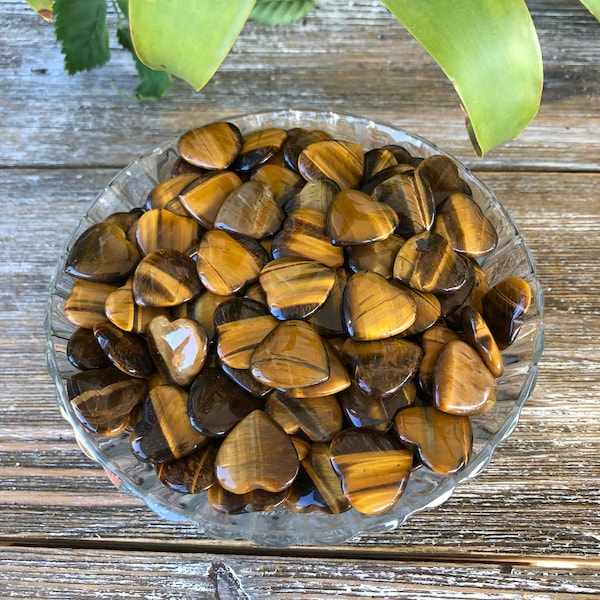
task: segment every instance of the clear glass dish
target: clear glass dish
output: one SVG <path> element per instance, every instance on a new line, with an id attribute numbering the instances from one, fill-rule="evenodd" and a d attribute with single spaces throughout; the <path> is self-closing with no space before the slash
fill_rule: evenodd
<path id="1" fill-rule="evenodd" d="M 503 354 L 505 372 L 499 380 L 499 398 L 491 412 L 471 419 L 474 437 L 473 454 L 467 466 L 452 476 L 440 476 L 425 468 L 414 471 L 401 498 L 389 512 L 372 517 L 352 510 L 334 516 L 320 513 L 298 514 L 284 508 L 271 511 L 234 515 L 219 514 L 207 504 L 206 494 L 183 494 L 170 490 L 159 481 L 152 466 L 137 460 L 130 452 L 128 433 L 123 433 L 113 437 L 99 437 L 85 430 L 73 414 L 67 395 L 66 378 L 75 371 L 66 355 L 67 342 L 74 329 L 64 316 L 64 304 L 74 280 L 64 272 L 65 261 L 72 244 L 85 229 L 113 213 L 141 206 L 151 188 L 168 175 L 177 155 L 175 138 L 144 155 L 120 172 L 94 200 L 71 235 L 59 260 L 50 287 L 50 295 L 45 323 L 48 369 L 56 384 L 58 405 L 64 418 L 69 422 L 83 451 L 102 466 L 117 487 L 144 500 L 150 509 L 166 519 L 191 522 L 212 538 L 248 540 L 261 546 L 280 547 L 305 544 L 320 545 L 339 544 L 362 532 L 384 532 L 399 528 L 413 513 L 438 506 L 448 499 L 458 484 L 474 477 L 486 467 L 497 445 L 511 433 L 517 424 L 522 406 L 531 394 L 536 382 L 538 363 L 543 347 L 543 296 L 536 274 L 534 260 L 514 221 L 487 187 L 456 159 L 460 174 L 472 188 L 474 198 L 498 231 L 498 246 L 492 253 L 479 261 L 491 285 L 510 276 L 517 276 L 526 280 L 532 289 L 532 303 L 518 338 Z M 369 119 L 335 113 L 300 110 L 281 110 L 227 118 L 244 133 L 269 126 L 288 128 L 300 127 L 326 130 L 339 139 L 355 141 L 367 149 L 393 143 L 406 147 L 413 155 L 425 158 L 432 154 L 447 154 L 423 138 Z"/>

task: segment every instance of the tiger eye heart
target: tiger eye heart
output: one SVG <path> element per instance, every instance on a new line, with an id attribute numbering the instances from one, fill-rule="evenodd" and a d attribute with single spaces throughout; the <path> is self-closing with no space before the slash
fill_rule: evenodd
<path id="1" fill-rule="evenodd" d="M 180 216 L 166 209 L 153 209 L 144 213 L 138 220 L 135 227 L 135 238 L 142 254 L 146 255 L 156 250 L 165 248 L 177 250 L 184 253 L 198 242 L 200 237 L 200 229 L 198 223 L 188 216 Z"/>
<path id="2" fill-rule="evenodd" d="M 155 362 L 162 375 L 168 380 L 182 387 L 190 385 L 203 366 L 208 352 L 208 335 L 200 323 L 189 318 L 180 318 L 173 321 L 165 316 L 161 315 L 154 318 L 147 327 L 147 340 Z"/>
<path id="3" fill-rule="evenodd" d="M 394 425 L 399 437 L 405 444 L 416 447 L 423 464 L 436 473 L 446 475 L 457 471 L 467 464 L 472 451 L 473 435 L 470 421 L 468 417 L 445 413 L 432 406 L 419 406 L 415 405 L 399 411 L 394 420 Z"/>
<path id="4" fill-rule="evenodd" d="M 314 313 L 309 317 L 308 322 L 320 333 L 324 335 L 346 335 L 346 325 L 343 310 L 343 299 L 345 287 L 348 279 L 348 274 L 345 268 L 340 267 L 335 270 L 335 281 L 332 289 L 323 305 Z"/>
<path id="5" fill-rule="evenodd" d="M 390 509 L 396 502 L 404 490 L 411 471 L 413 459 L 412 452 L 403 447 L 391 436 L 385 433 L 367 429 L 352 428 L 340 432 L 331 442 L 330 451 L 332 464 L 341 477 L 343 490 L 353 508 L 364 514 L 380 514 Z"/>
<path id="6" fill-rule="evenodd" d="M 460 339 L 458 334 L 443 324 L 435 324 L 434 326 L 423 332 L 421 340 L 423 352 L 423 356 L 419 366 L 417 378 L 420 387 L 429 395 L 433 395 L 433 382 L 437 358 L 440 351 L 447 342 Z"/>
<path id="7" fill-rule="evenodd" d="M 406 288 L 409 292 L 416 306 L 416 317 L 414 323 L 403 332 L 405 336 L 411 336 L 422 332 L 431 327 L 441 318 L 442 314 L 441 304 L 439 300 L 434 294 L 418 291 L 411 288 Z"/>
<path id="8" fill-rule="evenodd" d="M 250 132 L 243 137 L 242 146 L 236 159 L 234 166 L 235 169 L 241 171 L 249 171 L 264 163 L 280 149 L 287 137 L 287 133 L 286 129 L 271 127 Z"/>
<path id="9" fill-rule="evenodd" d="M 248 415 L 234 427 L 223 441 L 217 454 L 215 468 L 218 481 L 223 488 L 236 494 L 243 494 L 259 489 L 271 492 L 279 492 L 289 487 L 297 474 L 299 466 L 298 456 L 291 440 L 276 422 L 263 411 L 255 410 Z M 254 452 L 247 452 L 250 447 Z"/>
<path id="10" fill-rule="evenodd" d="M 374 242 L 391 236 L 398 224 L 398 217 L 396 212 L 390 207 L 371 198 L 366 194 L 360 191 L 351 189 L 340 192 L 331 203 L 327 215 L 327 226 L 329 237 L 334 245 L 349 246 Z"/>
<path id="11" fill-rule="evenodd" d="M 404 331 L 414 323 L 417 315 L 417 306 L 409 290 L 386 280 L 382 275 L 366 271 L 360 271 L 350 277 L 346 286 L 344 294 L 344 311 L 348 332 L 356 340 L 376 340 L 391 337 Z"/>
<path id="12" fill-rule="evenodd" d="M 465 284 L 468 275 L 467 268 L 461 256 L 453 251 L 446 239 L 436 233 L 427 231 L 409 238 L 400 249 L 396 257 L 393 270 L 394 277 L 418 291 L 437 293 L 446 293 L 454 291 L 460 288 Z"/>
<path id="13" fill-rule="evenodd" d="M 300 191 L 293 197 L 285 203 L 283 207 L 286 213 L 290 215 L 297 210 L 304 208 L 316 210 L 326 214 L 333 199 L 339 192 L 340 188 L 335 182 L 325 179 L 319 179 L 306 182 Z"/>
<path id="14" fill-rule="evenodd" d="M 151 461 L 155 463 L 168 462 L 182 458 L 190 454 L 207 442 L 207 438 L 191 426 L 187 413 L 188 392 L 179 387 L 174 385 L 158 385 L 150 390 L 149 397 L 143 402 L 141 419 L 135 426 L 131 436 L 130 443 L 132 451 L 136 457 L 143 461 Z"/>
<path id="15" fill-rule="evenodd" d="M 279 492 L 270 492 L 259 489 L 241 494 L 233 493 L 225 489 L 217 483 L 209 488 L 207 492 L 207 500 L 209 505 L 217 512 L 227 514 L 241 514 L 274 510 L 285 503 L 289 495 L 289 487 Z"/>
<path id="16" fill-rule="evenodd" d="M 461 321 L 463 336 L 465 340 L 477 351 L 487 367 L 494 376 L 498 377 L 502 376 L 504 369 L 503 359 L 500 351 L 483 317 L 475 309 L 470 306 L 465 306 L 461 312 Z"/>
<path id="17" fill-rule="evenodd" d="M 376 174 L 387 168 L 398 164 L 398 161 L 391 150 L 386 148 L 377 148 L 369 150 L 365 154 L 364 179 L 366 181 Z"/>
<path id="18" fill-rule="evenodd" d="M 218 170 L 227 168 L 235 159 L 242 146 L 242 136 L 238 128 L 234 124 L 225 122 L 215 122 L 191 130 L 183 134 L 178 141 L 178 152 L 185 160 L 193 165 L 208 169 Z"/>
<path id="19" fill-rule="evenodd" d="M 365 270 L 380 274 L 390 280 L 393 276 L 393 267 L 396 256 L 399 250 L 405 242 L 405 239 L 397 235 L 393 234 L 382 240 L 366 244 L 350 246 L 348 256 L 348 265 L 352 271 L 356 272 L 361 270 Z"/>
<path id="20" fill-rule="evenodd" d="M 254 378 L 266 385 L 284 389 L 315 385 L 327 380 L 330 374 L 329 358 L 323 342 L 317 332 L 309 324 L 296 320 L 289 320 L 281 323 L 259 344 L 252 355 L 250 362 L 250 370 Z"/>
<path id="21" fill-rule="evenodd" d="M 449 158 L 443 155 L 433 155 L 425 159 L 416 167 L 416 171 L 428 181 L 433 192 L 437 203 L 441 202 L 450 194 L 456 192 L 467 194 L 471 193 L 470 187 L 460 176 L 456 163 Z"/>
<path id="22" fill-rule="evenodd" d="M 494 376 L 485 365 L 478 352 L 465 342 L 457 340 L 448 343 L 442 348 L 437 358 L 434 375 L 434 403 L 437 408 L 451 414 L 471 416 L 485 413 L 492 409 L 496 401 L 498 393 L 498 385 Z"/>
<path id="23" fill-rule="evenodd" d="M 147 209 L 165 209 L 180 216 L 189 216 L 188 212 L 182 204 L 179 195 L 181 191 L 198 178 L 198 174 L 194 173 L 184 173 L 179 175 L 163 180 L 156 184 L 153 189 L 149 192 L 146 203 Z"/>
<path id="24" fill-rule="evenodd" d="M 78 369 L 83 370 L 96 369 L 110 366 L 112 364 L 98 343 L 92 329 L 78 328 L 71 336 L 67 344 L 66 353 L 69 362 Z"/>
<path id="25" fill-rule="evenodd" d="M 325 302 L 334 285 L 336 278 L 335 271 L 325 265 L 309 259 L 291 256 L 277 259 L 269 262 L 262 270 L 259 277 L 260 283 L 265 292 L 270 311 L 277 319 L 301 319 L 309 316 L 321 307 Z"/>
<path id="26" fill-rule="evenodd" d="M 283 207 L 287 201 L 294 197 L 302 188 L 304 181 L 302 177 L 294 171 L 286 167 L 274 164 L 264 164 L 252 175 L 251 179 L 264 183 L 271 189 L 275 203 L 280 207 Z"/>
<path id="27" fill-rule="evenodd" d="M 303 128 L 294 128 L 289 130 L 286 139 L 282 145 L 282 151 L 284 160 L 287 165 L 294 170 L 298 171 L 298 159 L 302 151 L 311 144 L 318 141 L 327 140 L 331 140 L 332 136 L 328 133 L 322 130 L 307 130 Z"/>
<path id="28" fill-rule="evenodd" d="M 136 248 L 127 239 L 124 231 L 115 224 L 103 222 L 93 225 L 80 235 L 69 252 L 66 262 L 65 271 L 73 276 L 98 282 L 112 282 L 124 279 L 133 271 L 139 260 L 139 254 Z"/>
<path id="29" fill-rule="evenodd" d="M 138 305 L 135 301 L 131 285 L 127 285 L 114 291 L 106 298 L 105 305 L 105 312 L 108 319 L 116 326 L 125 331 L 144 334 L 151 320 L 157 316 L 166 314 L 166 309 L 158 307 L 145 307 Z"/>
<path id="30" fill-rule="evenodd" d="M 75 326 L 87 329 L 91 329 L 98 323 L 106 320 L 105 305 L 107 298 L 118 288 L 110 284 L 81 279 L 76 279 L 74 283 L 71 291 L 65 302 L 64 310 L 66 319 Z"/>

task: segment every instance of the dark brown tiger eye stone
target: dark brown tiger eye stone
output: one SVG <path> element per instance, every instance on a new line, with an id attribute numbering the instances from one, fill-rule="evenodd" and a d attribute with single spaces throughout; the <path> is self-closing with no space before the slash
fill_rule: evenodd
<path id="1" fill-rule="evenodd" d="M 178 152 L 188 163 L 204 168 L 214 170 L 226 169 L 236 158 L 242 146 L 242 136 L 238 128 L 234 124 L 226 122 L 215 122 L 191 130 L 183 134 L 178 141 Z"/>
<path id="2" fill-rule="evenodd" d="M 67 390 L 71 406 L 75 415 L 85 428 L 94 433 L 101 435 L 113 435 L 122 431 L 129 425 L 131 411 L 147 397 L 148 387 L 146 380 L 129 377 L 115 367 L 108 367 L 99 369 L 84 371 L 71 376 L 67 380 Z"/>
<path id="3" fill-rule="evenodd" d="M 335 281 L 332 289 L 324 304 L 314 313 L 309 317 L 308 321 L 317 331 L 323 335 L 346 335 L 346 329 L 345 319 L 343 311 L 343 296 L 348 277 L 347 271 L 343 268 L 339 268 L 335 270 Z"/>
<path id="4" fill-rule="evenodd" d="M 193 165 L 181 157 L 178 157 L 175 161 L 171 169 L 170 173 L 172 177 L 175 177 L 182 174 L 190 174 L 201 175 L 207 172 L 207 169 Z"/>
<path id="5" fill-rule="evenodd" d="M 420 386 L 428 395 L 432 395 L 433 391 L 435 367 L 438 355 L 443 346 L 447 343 L 451 341 L 460 339 L 457 333 L 443 324 L 436 324 L 422 333 L 421 344 L 423 351 L 423 356 L 419 366 L 417 379 Z"/>
<path id="6" fill-rule="evenodd" d="M 331 443 L 330 450 L 331 460 L 342 481 L 342 488 L 352 507 L 363 514 L 381 514 L 390 509 L 396 502 L 404 490 L 411 471 L 413 460 L 412 452 L 404 447 L 393 437 L 387 433 L 363 428 L 351 428 L 338 433 Z"/>
<path id="7" fill-rule="evenodd" d="M 416 447 L 420 458 L 424 465 L 438 474 L 445 475 L 456 472 L 466 465 L 472 452 L 473 435 L 470 421 L 468 417 L 445 413 L 432 406 L 419 406 L 415 405 L 398 412 L 394 420 L 395 428 L 402 442 L 412 447 Z"/>
<path id="8" fill-rule="evenodd" d="M 460 311 L 464 305 L 468 305 L 476 280 L 473 261 L 466 256 L 458 255 L 464 266 L 466 271 L 466 278 L 464 284 L 459 288 L 450 292 L 437 294 L 437 298 L 440 304 L 441 314 L 445 319 L 447 324 L 451 327 L 458 328 L 460 320 Z"/>
<path id="9" fill-rule="evenodd" d="M 302 465 L 297 476 L 289 490 L 289 495 L 286 501 L 286 506 L 291 510 L 298 513 L 308 513 L 318 511 L 328 514 L 333 514 L 327 503 L 311 478 Z"/>
<path id="10" fill-rule="evenodd" d="M 165 209 L 180 216 L 189 216 L 188 212 L 181 203 L 179 195 L 189 184 L 198 179 L 198 173 L 185 173 L 163 180 L 156 184 L 149 194 L 146 202 L 148 210 L 153 209 Z"/>
<path id="11" fill-rule="evenodd" d="M 282 207 L 301 190 L 305 182 L 301 176 L 296 172 L 286 167 L 275 164 L 264 164 L 252 175 L 251 179 L 266 184 L 271 190 L 277 206 Z"/>
<path id="12" fill-rule="evenodd" d="M 410 164 L 397 164 L 385 168 L 370 177 L 365 179 L 359 189 L 363 192 L 370 196 L 379 185 L 391 177 L 399 174 L 408 173 L 412 173 L 414 169 Z"/>
<path id="13" fill-rule="evenodd" d="M 434 325 L 442 317 L 442 311 L 440 301 L 434 294 L 418 291 L 411 288 L 407 288 L 416 306 L 416 318 L 412 325 L 402 333 L 406 336 L 411 336 L 422 332 Z"/>
<path id="14" fill-rule="evenodd" d="M 253 131 L 244 135 L 241 148 L 233 166 L 236 170 L 243 171 L 248 171 L 253 169 L 264 163 L 276 153 L 281 147 L 287 137 L 287 131 L 284 129 L 271 127 Z"/>
<path id="15" fill-rule="evenodd" d="M 283 206 L 285 212 L 289 215 L 295 211 L 304 208 L 317 210 L 326 214 L 333 199 L 339 192 L 340 188 L 335 182 L 325 179 L 319 179 L 306 182 L 300 191 Z"/>
<path id="16" fill-rule="evenodd" d="M 398 164 L 398 162 L 392 151 L 386 148 L 376 148 L 370 150 L 365 153 L 364 180 L 367 180 L 384 169 Z"/>
<path id="17" fill-rule="evenodd" d="M 218 512 L 228 514 L 240 514 L 273 510 L 284 504 L 289 496 L 289 487 L 279 492 L 269 492 L 264 490 L 258 489 L 242 494 L 233 493 L 225 489 L 218 484 L 216 484 L 207 489 L 207 499 L 210 506 Z"/>
<path id="18" fill-rule="evenodd" d="M 399 250 L 405 242 L 405 239 L 397 235 L 393 234 L 385 239 L 370 243 L 350 246 L 348 254 L 348 265 L 351 270 L 355 272 L 365 270 L 380 274 L 390 280 L 393 276 L 393 267 L 396 256 Z"/>
<path id="19" fill-rule="evenodd" d="M 158 479 L 169 488 L 179 492 L 196 494 L 204 491 L 216 483 L 216 478 L 214 470 L 215 460 L 219 444 L 209 441 L 206 445 L 187 456 L 168 463 L 161 463 L 156 465 Z"/>
<path id="20" fill-rule="evenodd" d="M 374 397 L 386 397 L 395 394 L 417 372 L 422 354 L 421 348 L 416 344 L 409 341 L 397 338 L 391 338 L 373 341 L 358 341 L 350 338 L 345 341 L 343 348 L 343 357 L 355 384 L 359 387 L 368 395 Z"/>
<path id="21" fill-rule="evenodd" d="M 460 288 L 465 284 L 468 275 L 467 268 L 461 256 L 454 252 L 446 240 L 438 234 L 427 231 L 409 238 L 399 251 L 396 257 L 393 270 L 395 278 L 419 291 L 438 293 L 450 293 Z"/>
<path id="22" fill-rule="evenodd" d="M 132 286 L 135 301 L 138 305 L 148 307 L 170 307 L 179 305 L 192 299 L 199 295 L 202 290 L 202 285 L 197 275 L 196 264 L 192 259 L 177 250 L 169 249 L 161 249 L 150 253 L 141 260 L 134 274 Z"/>
<path id="23" fill-rule="evenodd" d="M 180 216 L 166 209 L 153 209 L 144 213 L 138 220 L 135 227 L 135 238 L 142 254 L 147 255 L 154 251 L 161 249 L 172 249 L 184 253 L 198 242 L 200 237 L 200 227 L 195 220 L 187 216 Z"/>
<path id="24" fill-rule="evenodd" d="M 255 410 L 241 420 L 229 433 L 222 443 L 217 454 L 215 469 L 219 484 L 227 490 L 236 494 L 243 494 L 259 489 L 271 492 L 279 492 L 289 487 L 297 474 L 299 466 L 298 456 L 291 440 L 276 422 L 261 410 Z M 249 447 L 253 449 L 252 453 L 248 452 Z"/>
<path id="25" fill-rule="evenodd" d="M 110 284 L 101 283 L 80 279 L 74 281 L 73 287 L 65 302 L 64 310 L 65 316 L 69 322 L 78 327 L 91 329 L 98 323 L 106 320 L 105 309 L 105 303 L 110 294 L 118 288 Z"/>
<path id="26" fill-rule="evenodd" d="M 218 368 L 209 367 L 202 370 L 190 388 L 187 407 L 188 414 L 191 424 L 204 435 L 211 437 L 223 437 L 248 414 L 261 407 L 264 403 L 262 399 L 252 396 L 230 379 Z"/>
<path id="27" fill-rule="evenodd" d="M 223 372 L 234 382 L 251 395 L 260 398 L 264 398 L 273 390 L 273 386 L 268 386 L 260 382 L 253 377 L 248 369 L 234 369 L 222 363 L 220 366 Z"/>
<path id="28" fill-rule="evenodd" d="M 445 199 L 449 194 L 457 192 L 467 194 L 471 194 L 470 186 L 460 176 L 456 163 L 444 155 L 433 155 L 425 159 L 418 165 L 416 170 L 428 181 L 433 192 L 437 203 Z"/>
<path id="29" fill-rule="evenodd" d="M 469 306 L 465 306 L 461 312 L 461 319 L 462 333 L 465 340 L 477 351 L 487 367 L 495 377 L 501 377 L 504 371 L 503 359 L 500 351 L 483 317 L 473 308 Z"/>
<path id="30" fill-rule="evenodd" d="M 112 223 L 101 222 L 91 226 L 80 235 L 69 252 L 66 263 L 65 270 L 68 274 L 81 278 L 98 282 L 113 282 L 125 279 L 132 273 L 139 260 L 139 254 L 136 248 L 127 240 L 125 232 L 118 226 Z"/>
<path id="31" fill-rule="evenodd" d="M 362 192 L 351 189 L 339 193 L 334 199 L 329 208 L 327 216 L 327 228 L 330 239 L 334 245 L 349 246 L 374 242 L 389 237 L 394 231 L 398 223 L 398 215 L 392 208 L 380 202 L 374 200 Z"/>
<path id="32" fill-rule="evenodd" d="M 130 443 L 133 454 L 142 461 L 151 461 L 155 463 L 170 462 L 187 456 L 206 443 L 209 439 L 192 427 L 187 414 L 188 392 L 176 385 L 158 385 L 150 390 L 149 396 L 143 403 L 141 419 L 136 425 L 131 435 Z"/>
<path id="33" fill-rule="evenodd" d="M 82 370 L 95 369 L 109 366 L 112 364 L 100 346 L 91 329 L 78 328 L 71 336 L 67 344 L 66 352 L 69 362 L 78 369 Z"/>
<path id="34" fill-rule="evenodd" d="M 532 295 L 529 284 L 523 279 L 516 277 L 511 277 L 494 285 L 482 298 L 482 314 L 498 346 L 502 351 L 514 342 L 521 328 L 524 319 L 530 307 Z"/>
<path id="35" fill-rule="evenodd" d="M 331 140 L 332 136 L 327 132 L 320 130 L 308 130 L 301 128 L 295 128 L 288 131 L 287 137 L 282 146 L 283 157 L 286 164 L 295 171 L 299 171 L 298 163 L 298 159 L 303 150 L 309 145 L 315 142 L 325 140 Z"/>
<path id="36" fill-rule="evenodd" d="M 137 221 L 144 211 L 140 208 L 135 208 L 125 212 L 117 212 L 110 215 L 103 221 L 106 223 L 111 223 L 116 225 L 122 229 L 127 234 Z"/>
<path id="37" fill-rule="evenodd" d="M 343 190 L 357 188 L 362 180 L 364 168 L 364 151 L 360 145 L 342 140 L 325 140 L 312 143 L 301 152 L 298 158 L 298 169 L 300 173 L 306 180 L 323 179 L 329 179 L 333 181 Z"/>

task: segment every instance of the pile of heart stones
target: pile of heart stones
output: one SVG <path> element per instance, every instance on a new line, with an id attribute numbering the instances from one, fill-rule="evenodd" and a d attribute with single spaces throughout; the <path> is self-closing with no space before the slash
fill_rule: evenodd
<path id="1" fill-rule="evenodd" d="M 470 459 L 473 438 L 470 418 L 493 409 L 504 367 L 501 352 L 515 340 L 530 305 L 531 291 L 526 281 L 513 276 L 490 287 L 477 260 L 496 249 L 497 232 L 473 198 L 455 163 L 441 154 L 419 159 L 397 144 L 368 150 L 319 130 L 266 128 L 243 135 L 233 123 L 217 122 L 188 131 L 178 139 L 178 157 L 169 176 L 154 187 L 136 210 L 114 214 L 84 231 L 73 245 L 65 265 L 75 282 L 63 310 L 76 329 L 66 346 L 69 360 L 79 370 L 66 380 L 72 411 L 85 428 L 101 436 L 129 433 L 132 455 L 152 466 L 163 484 L 182 493 L 205 493 L 212 508 L 225 513 L 271 510 L 282 505 L 293 511 L 338 513 L 352 508 L 367 515 L 387 512 L 398 501 L 414 468 L 426 468 L 444 476 L 459 471 Z"/>

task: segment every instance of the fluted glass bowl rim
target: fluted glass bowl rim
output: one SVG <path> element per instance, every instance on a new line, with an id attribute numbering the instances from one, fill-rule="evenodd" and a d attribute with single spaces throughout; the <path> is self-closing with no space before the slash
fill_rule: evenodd
<path id="1" fill-rule="evenodd" d="M 232 116 L 224 119 L 238 125 L 243 133 L 265 127 L 297 127 L 326 129 L 339 138 L 357 142 L 367 148 L 390 143 L 404 145 L 417 156 L 441 154 L 450 158 L 457 164 L 460 173 L 473 189 L 474 196 L 486 214 L 501 230 L 499 248 L 492 254 L 501 253 L 489 282 L 516 275 L 527 280 L 532 290 L 532 305 L 524 325 L 524 341 L 521 337 L 506 352 L 507 373 L 500 380 L 502 412 L 491 426 L 485 414 L 474 423 L 476 439 L 474 455 L 465 468 L 450 476 L 442 477 L 422 468 L 414 472 L 402 497 L 390 511 L 382 515 L 363 515 L 353 510 L 337 515 L 327 515 L 319 513 L 297 514 L 287 509 L 238 515 L 221 515 L 208 506 L 204 494 L 194 495 L 175 492 L 160 484 L 152 467 L 139 461 L 130 453 L 127 435 L 123 433 L 111 438 L 99 437 L 85 430 L 72 412 L 66 389 L 66 376 L 75 371 L 65 359 L 66 342 L 73 328 L 60 314 L 73 279 L 64 272 L 67 255 L 76 238 L 92 224 L 101 220 L 116 209 L 126 210 L 143 205 L 146 194 L 160 178 L 164 178 L 176 157 L 176 141 L 182 132 L 146 153 L 120 171 L 91 203 L 63 249 L 50 283 L 50 293 L 45 320 L 47 366 L 56 386 L 57 400 L 61 413 L 70 425 L 83 452 L 103 467 L 111 480 L 120 489 L 142 499 L 155 513 L 167 519 L 192 523 L 211 538 L 245 540 L 267 547 L 282 547 L 296 545 L 329 545 L 342 543 L 361 533 L 380 533 L 396 529 L 415 513 L 438 506 L 448 499 L 459 484 L 476 476 L 487 466 L 497 445 L 512 433 L 518 422 L 522 407 L 535 387 L 539 359 L 544 346 L 543 295 L 536 273 L 535 262 L 513 219 L 491 190 L 460 161 L 424 138 L 392 125 L 339 112 L 283 109 Z M 201 120 L 189 128 L 204 124 Z"/>

